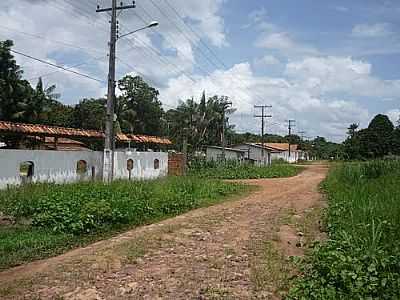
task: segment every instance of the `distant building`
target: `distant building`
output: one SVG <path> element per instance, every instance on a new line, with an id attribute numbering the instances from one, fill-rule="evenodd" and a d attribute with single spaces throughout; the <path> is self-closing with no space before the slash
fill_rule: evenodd
<path id="1" fill-rule="evenodd" d="M 231 147 L 234 149 L 239 150 L 246 152 L 245 153 L 245 159 L 253 162 L 257 165 L 270 165 L 272 161 L 272 150 L 264 146 L 264 148 L 260 145 L 256 143 L 242 143 Z"/>
<path id="2" fill-rule="evenodd" d="M 290 145 L 290 152 L 288 143 L 265 143 L 262 147 L 261 143 L 243 143 L 238 145 L 233 146 L 232 148 L 242 150 L 247 152 L 246 158 L 255 161 L 257 165 L 263 164 L 263 158 L 264 160 L 264 164 L 271 164 L 273 160 L 283 160 L 290 163 L 295 163 L 301 159 L 308 159 L 307 153 L 298 149 L 298 145 Z M 264 156 L 262 154 L 264 151 Z"/>
<path id="3" fill-rule="evenodd" d="M 206 158 L 208 161 L 215 160 L 213 161 L 218 161 L 223 159 L 222 148 L 223 147 L 213 146 L 207 146 L 206 149 Z M 246 152 L 243 150 L 231 148 L 225 148 L 225 159 L 227 160 L 231 160 L 244 161 Z"/>

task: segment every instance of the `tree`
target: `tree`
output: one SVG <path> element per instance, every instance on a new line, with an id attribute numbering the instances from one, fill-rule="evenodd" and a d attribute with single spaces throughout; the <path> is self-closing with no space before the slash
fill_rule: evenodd
<path id="1" fill-rule="evenodd" d="M 17 64 L 10 50 L 13 46 L 13 42 L 9 40 L 4 41 L 0 41 L 0 115 L 0 119 L 10 121 L 24 121 L 24 114 L 26 110 L 28 99 L 32 98 L 33 90 L 28 81 L 22 79 L 23 72 Z"/>
<path id="2" fill-rule="evenodd" d="M 139 76 L 133 77 L 129 75 L 119 81 L 119 88 L 122 92 L 122 96 L 118 98 L 117 118 L 122 131 L 132 133 L 154 135 L 159 135 L 163 132 L 162 123 L 162 119 L 164 112 L 162 108 L 162 103 L 158 100 L 159 91 L 149 85 Z"/>
<path id="3" fill-rule="evenodd" d="M 79 128 L 85 129 L 100 130 L 102 131 L 104 128 L 106 111 L 105 109 L 106 99 L 96 99 L 92 98 L 90 99 L 83 99 L 80 103 L 75 106 L 73 114 L 73 126 Z"/>
<path id="4" fill-rule="evenodd" d="M 227 97 L 223 96 L 220 97 L 216 96 L 211 97 L 206 101 L 205 93 L 203 93 L 199 104 L 193 98 L 180 103 L 176 109 L 169 110 L 166 114 L 167 121 L 170 125 L 170 137 L 174 140 L 176 144 L 180 146 L 183 144 L 183 140 L 186 138 L 188 143 L 190 152 L 194 152 L 200 150 L 205 145 L 221 145 L 222 143 L 221 137 L 223 120 L 225 123 L 227 141 L 232 133 L 233 126 L 229 126 L 229 115 L 234 112 L 234 109 L 228 108 L 226 107 Z M 225 111 L 225 120 L 222 119 Z"/>
<path id="5" fill-rule="evenodd" d="M 358 127 L 359 127 L 359 125 L 355 123 L 352 123 L 348 128 L 347 134 L 348 134 L 350 138 L 352 138 L 356 135 Z"/>
<path id="6" fill-rule="evenodd" d="M 364 155 L 368 158 L 379 158 L 389 154 L 391 152 L 392 136 L 394 128 L 393 124 L 386 115 L 378 114 L 373 118 L 368 127 L 361 136 L 361 150 Z"/>

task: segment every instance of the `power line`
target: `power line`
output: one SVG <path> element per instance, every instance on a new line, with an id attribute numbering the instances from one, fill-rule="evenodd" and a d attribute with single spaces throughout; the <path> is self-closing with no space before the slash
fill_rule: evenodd
<path id="1" fill-rule="evenodd" d="M 268 118 L 272 118 L 272 115 L 266 115 L 265 113 L 265 109 L 269 108 L 273 108 L 272 107 L 271 105 L 254 105 L 254 108 L 257 109 L 261 109 L 261 115 L 254 115 L 255 118 L 261 118 L 261 148 L 262 164 L 265 165 L 265 161 L 264 144 L 264 129 L 265 119 Z M 269 164 L 269 159 L 268 162 Z"/>
<path id="2" fill-rule="evenodd" d="M 92 59 L 88 61 L 82 62 L 69 67 L 66 67 L 66 69 L 71 69 L 85 65 L 89 63 L 89 61 L 94 60 L 99 60 L 108 56 L 102 56 L 100 57 L 99 57 Z M 32 81 L 31 80 L 45 77 L 50 76 L 54 74 L 61 72 L 59 71 L 56 71 L 47 73 L 37 76 L 33 77 L 27 80 L 30 81 Z"/>
<path id="3" fill-rule="evenodd" d="M 82 47 L 75 44 L 70 43 L 56 40 L 53 40 L 41 35 L 33 33 L 30 33 L 22 31 L 2 25 L 0 25 L 0 27 L 5 29 L 19 34 L 28 36 L 32 38 L 40 39 L 54 43 L 60 44 L 69 47 L 81 50 L 92 52 L 103 53 L 102 51 L 95 49 Z"/>
<path id="4" fill-rule="evenodd" d="M 57 65 L 52 63 L 29 55 L 15 50 L 10 49 L 11 52 L 15 53 L 20 55 L 31 59 L 51 66 L 74 74 L 79 76 L 84 77 L 88 79 L 102 83 L 104 83 L 104 81 L 98 79 L 82 73 L 78 72 L 62 66 Z"/>

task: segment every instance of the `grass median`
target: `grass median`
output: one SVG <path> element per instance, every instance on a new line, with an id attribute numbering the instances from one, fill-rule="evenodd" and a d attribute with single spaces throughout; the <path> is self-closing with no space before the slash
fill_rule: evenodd
<path id="1" fill-rule="evenodd" d="M 301 167 L 281 162 L 275 162 L 270 166 L 260 166 L 244 163 L 239 163 L 235 161 L 218 162 L 212 161 L 194 161 L 189 168 L 189 175 L 191 175 L 202 178 L 227 179 L 250 179 L 273 178 L 291 177 L 296 175 L 304 169 Z"/>
<path id="2" fill-rule="evenodd" d="M 181 214 L 195 208 L 209 206 L 225 200 L 230 196 L 244 193 L 252 189 L 244 185 L 194 177 L 168 177 L 168 178 L 150 181 L 118 181 L 108 185 L 98 182 L 90 182 L 64 185 L 46 184 L 35 184 L 7 190 L 0 192 L 0 212 L 15 219 L 16 224 L 5 226 L 0 226 L 0 270 L 35 260 L 57 255 L 75 247 L 86 245 L 91 242 L 108 237 L 118 232 L 131 228 Z"/>
<path id="3" fill-rule="evenodd" d="M 330 172 L 323 186 L 327 193 L 329 206 L 327 210 L 326 224 L 329 236 L 328 242 L 316 245 L 311 255 L 305 259 L 302 265 L 302 275 L 295 283 L 287 299 L 400 299 L 400 258 L 398 254 L 400 250 L 400 161 L 372 161 L 363 163 L 350 163 L 336 166 Z"/>

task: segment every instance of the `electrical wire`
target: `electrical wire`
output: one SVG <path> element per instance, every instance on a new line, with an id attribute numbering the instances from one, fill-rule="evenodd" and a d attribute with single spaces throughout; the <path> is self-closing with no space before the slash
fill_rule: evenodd
<path id="1" fill-rule="evenodd" d="M 88 79 L 102 83 L 104 83 L 104 81 L 98 79 L 88 75 L 72 70 L 62 66 L 57 65 L 47 61 L 37 58 L 34 57 L 30 55 L 20 52 L 16 50 L 10 49 L 10 51 L 14 53 L 31 59 L 51 66 L 74 74 L 79 76 L 84 77 Z"/>

